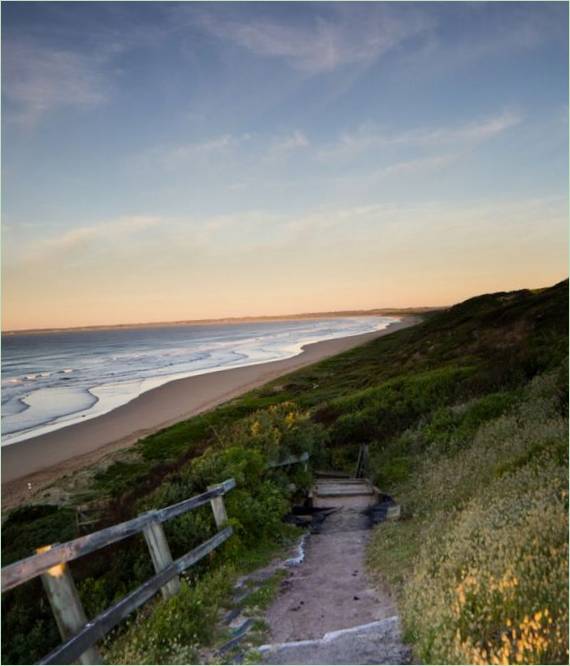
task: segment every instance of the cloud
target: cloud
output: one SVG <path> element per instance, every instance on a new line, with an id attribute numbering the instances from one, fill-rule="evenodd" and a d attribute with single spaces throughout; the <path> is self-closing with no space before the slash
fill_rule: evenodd
<path id="1" fill-rule="evenodd" d="M 428 171 L 438 170 L 445 167 L 454 162 L 459 158 L 459 154 L 444 154 L 398 162 L 388 166 L 375 173 L 373 177 L 380 177 L 407 174 L 411 174 Z"/>
<path id="2" fill-rule="evenodd" d="M 136 158 L 136 162 L 145 166 L 158 167 L 168 170 L 176 169 L 190 162 L 203 161 L 211 158 L 218 159 L 223 155 L 227 155 L 242 145 L 252 139 L 252 135 L 248 133 L 238 135 L 226 134 L 215 136 L 202 141 L 183 143 L 179 145 L 160 146 L 153 148 Z"/>
<path id="3" fill-rule="evenodd" d="M 313 75 L 332 71 L 343 65 L 372 62 L 404 41 L 425 32 L 433 23 L 422 14 L 409 9 L 398 16 L 391 8 L 374 4 L 368 6 L 354 5 L 349 9 L 333 4 L 303 17 L 303 22 L 295 23 L 257 15 L 244 18 L 214 11 L 204 11 L 196 15 L 198 26 L 219 39 L 231 42 L 257 55 L 282 59 L 292 67 L 306 74 Z"/>
<path id="4" fill-rule="evenodd" d="M 280 139 L 276 140 L 272 147 L 272 150 L 279 153 L 284 153 L 309 147 L 310 143 L 305 134 L 299 130 L 295 130 L 289 135 Z"/>
<path id="5" fill-rule="evenodd" d="M 406 134 L 398 135 L 393 138 L 392 143 L 405 143 L 419 145 L 440 145 L 444 143 L 465 142 L 478 142 L 491 138 L 520 123 L 522 118 L 513 112 L 507 111 L 499 115 L 469 123 L 456 128 L 441 128 L 433 130 L 420 130 Z"/>
<path id="6" fill-rule="evenodd" d="M 374 124 L 366 124 L 354 131 L 345 133 L 335 142 L 321 150 L 319 154 L 322 159 L 337 158 L 351 159 L 369 151 L 388 146 L 408 146 L 424 148 L 437 147 L 451 144 L 456 145 L 473 145 L 492 138 L 522 122 L 520 115 L 507 111 L 497 115 L 470 122 L 457 127 L 431 128 L 422 128 L 401 132 L 391 132 L 381 129 Z"/>
<path id="7" fill-rule="evenodd" d="M 202 168 L 208 165 L 218 169 L 229 169 L 235 178 L 235 164 L 231 158 L 239 159 L 239 168 L 243 171 L 252 164 L 258 164 L 263 160 L 275 161 L 293 152 L 311 147 L 310 141 L 302 130 L 296 129 L 287 134 L 268 134 L 264 135 L 248 133 L 236 134 L 226 133 L 199 141 L 170 145 L 156 146 L 135 157 L 132 161 L 133 165 L 144 168 L 157 168 L 168 171 L 180 169 L 185 167 L 198 165 Z M 247 185 L 244 180 L 238 180 L 226 185 L 231 191 L 243 190 Z"/>
<path id="8" fill-rule="evenodd" d="M 384 242 L 395 249 L 413 245 L 418 255 L 424 253 L 424 247 L 459 243 L 467 249 L 477 236 L 481 243 L 491 247 L 496 244 L 497 230 L 497 221 L 500 220 L 500 235 L 522 243 L 525 237 L 553 237 L 552 229 L 567 230 L 567 197 L 531 197 L 521 199 L 489 200 L 475 200 L 458 204 L 441 201 L 425 201 L 415 204 L 380 203 L 376 202 L 344 208 L 324 208 L 310 210 L 298 216 L 289 216 L 281 218 L 270 243 L 263 248 L 255 248 L 256 253 L 260 249 L 308 246 L 312 244 L 321 254 L 330 244 L 348 249 L 352 246 L 362 250 L 369 242 L 378 248 Z M 549 228 L 536 222 L 549 220 Z"/>
<path id="9" fill-rule="evenodd" d="M 93 107 L 106 101 L 108 96 L 108 84 L 98 61 L 74 52 L 35 45 L 8 41 L 3 47 L 3 93 L 9 105 L 9 117 L 21 124 L 27 126 L 34 126 L 44 114 L 65 107 Z"/>
<path id="10" fill-rule="evenodd" d="M 70 229 L 62 234 L 50 237 L 31 243 L 23 249 L 23 261 L 63 260 L 88 253 L 100 244 L 107 247 L 163 222 L 160 217 L 142 216 L 128 216 Z"/>

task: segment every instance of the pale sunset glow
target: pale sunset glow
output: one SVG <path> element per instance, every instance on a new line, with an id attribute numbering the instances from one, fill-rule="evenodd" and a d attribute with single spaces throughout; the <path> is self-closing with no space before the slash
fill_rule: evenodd
<path id="1" fill-rule="evenodd" d="M 167 321 L 240 316 L 448 304 L 485 292 L 551 285 L 567 275 L 567 7 L 565 3 L 19 3 L 2 7 L 3 163 L 3 330 Z"/>

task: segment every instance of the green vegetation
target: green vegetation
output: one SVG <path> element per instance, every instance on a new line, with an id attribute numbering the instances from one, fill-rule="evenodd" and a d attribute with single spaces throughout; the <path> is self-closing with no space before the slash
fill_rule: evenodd
<path id="1" fill-rule="evenodd" d="M 283 569 L 279 570 L 268 579 L 261 584 L 257 589 L 247 596 L 243 604 L 244 608 L 252 610 L 260 609 L 264 609 L 268 607 L 277 595 L 280 585 L 286 576 L 286 572 Z"/>
<path id="2" fill-rule="evenodd" d="M 517 406 L 502 416 L 485 419 L 470 438 L 457 441 L 451 448 L 429 438 L 433 425 L 420 426 L 402 436 L 408 446 L 413 438 L 429 445 L 416 462 L 414 474 L 393 484 L 409 518 L 400 524 L 377 528 L 370 552 L 370 566 L 385 573 L 400 592 L 405 626 L 424 663 L 567 663 L 568 584 L 567 477 L 567 419 L 559 411 L 557 378 L 552 372 L 532 379 Z M 477 405 L 471 405 L 462 416 L 472 413 Z"/>
<path id="3" fill-rule="evenodd" d="M 568 285 L 566 281 L 549 289 L 485 295 L 425 318 L 424 322 L 284 377 L 227 404 L 141 440 L 128 462 L 117 462 L 95 477 L 90 496 L 110 498 L 102 524 L 110 524 L 202 492 L 208 485 L 234 476 L 238 485 L 227 497 L 227 509 L 236 534 L 222 548 L 189 571 L 181 596 L 148 605 L 106 642 L 107 659 L 120 663 L 188 663 L 196 660 L 197 650 L 219 639 L 213 620 L 229 601 L 229 589 L 237 574 L 260 565 L 292 535 L 281 519 L 293 499 L 311 485 L 311 475 L 300 466 L 267 470 L 267 461 L 308 451 L 314 467 L 331 466 L 353 471 L 360 443 L 369 443 L 371 472 L 380 488 L 398 497 L 404 509 L 404 521 L 378 527 L 370 552 L 370 566 L 389 578 L 400 594 L 405 629 L 422 660 L 428 663 L 567 663 L 567 493 L 567 343 Z M 94 615 L 153 573 L 142 538 L 138 537 L 71 565 L 89 617 Z M 3 658 L 6 663 L 31 663 L 58 643 L 57 633 L 37 580 L 3 596 Z M 28 553 L 36 546 L 74 537 L 73 506 L 60 509 L 31 507 L 13 513 L 3 526 L 3 565 Z M 210 509 L 205 507 L 165 524 L 174 558 L 202 542 L 216 531 Z"/>
<path id="4" fill-rule="evenodd" d="M 509 373 L 499 366 L 493 393 L 455 396 L 373 452 L 372 467 L 377 484 L 398 497 L 404 509 L 404 521 L 378 526 L 369 550 L 369 568 L 383 575 L 398 592 L 407 639 L 411 641 L 423 663 L 520 663 L 543 664 L 568 663 L 568 403 L 568 366 L 561 353 L 566 314 L 561 308 L 559 325 L 523 337 L 508 355 L 519 359 L 517 364 L 509 360 Z M 550 352 L 541 342 L 550 340 Z"/>
<path id="5" fill-rule="evenodd" d="M 118 639 L 111 642 L 105 653 L 107 663 L 118 664 L 187 664 L 197 663 L 198 647 L 211 643 L 216 636 L 215 630 L 218 612 L 231 590 L 231 583 L 234 571 L 225 566 L 208 573 L 191 585 L 183 580 L 180 593 L 171 599 L 157 603 L 145 613 L 144 609 Z"/>

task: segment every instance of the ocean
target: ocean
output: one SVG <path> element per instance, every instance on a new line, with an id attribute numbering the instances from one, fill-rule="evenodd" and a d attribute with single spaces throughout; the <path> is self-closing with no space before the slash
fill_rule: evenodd
<path id="1" fill-rule="evenodd" d="M 305 344 L 382 330 L 397 318 L 371 316 L 205 325 L 176 325 L 2 335 L 2 416 L 1 421 L 2 445 L 10 444 L 98 416 L 130 401 L 144 392 L 179 378 L 288 358 L 299 354 Z"/>

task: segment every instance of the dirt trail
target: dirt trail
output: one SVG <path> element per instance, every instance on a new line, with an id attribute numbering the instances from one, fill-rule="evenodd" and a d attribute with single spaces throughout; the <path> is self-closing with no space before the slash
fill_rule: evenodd
<path id="1" fill-rule="evenodd" d="M 365 570 L 365 550 L 370 534 L 370 521 L 364 511 L 379 499 L 366 481 L 348 480 L 322 480 L 317 483 L 314 499 L 314 507 L 337 507 L 336 511 L 328 516 L 317 534 L 311 534 L 305 542 L 305 558 L 283 582 L 279 596 L 267 611 L 266 618 L 271 634 L 271 643 L 260 648 L 264 663 L 281 664 L 328 664 L 409 663 L 410 657 L 409 650 L 401 643 L 399 623 L 395 606 L 388 592 L 373 585 Z"/>

